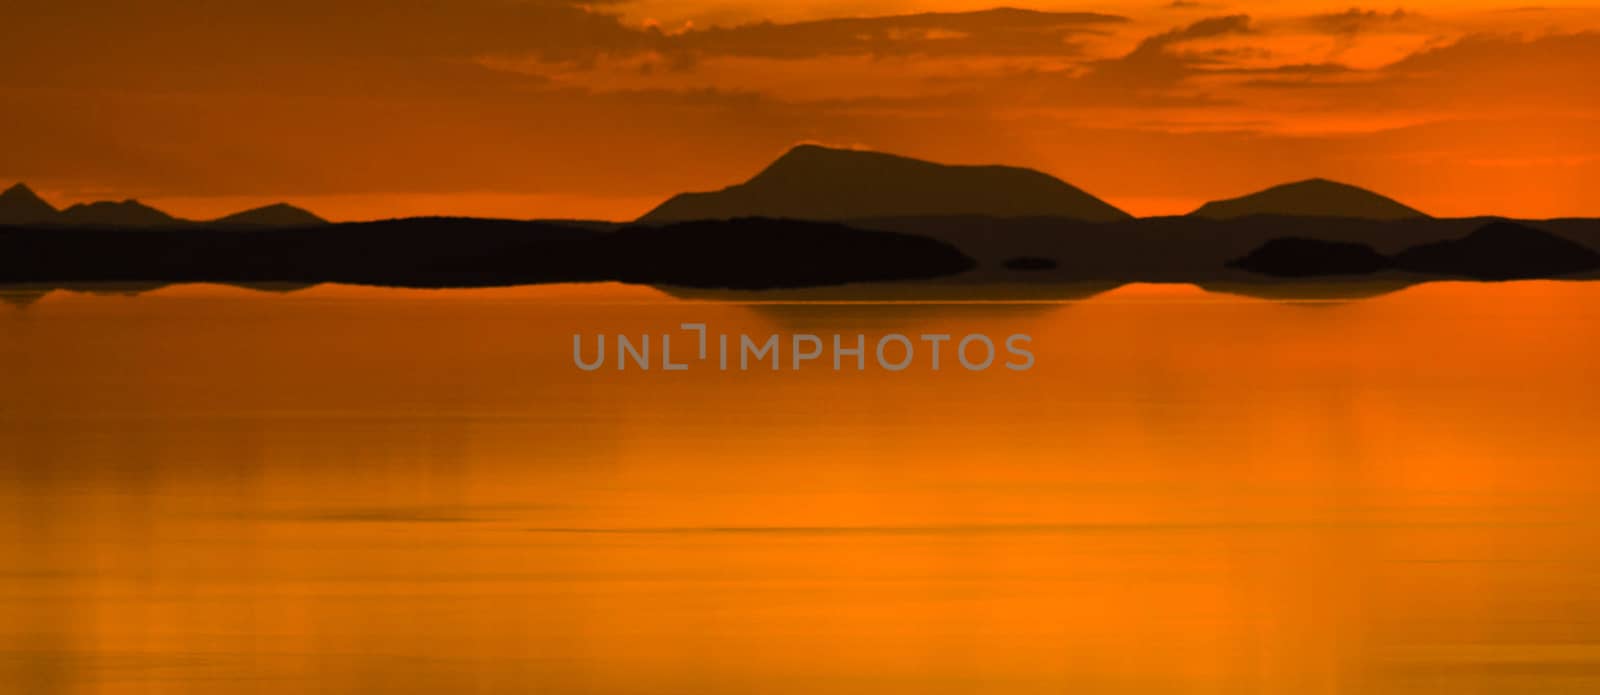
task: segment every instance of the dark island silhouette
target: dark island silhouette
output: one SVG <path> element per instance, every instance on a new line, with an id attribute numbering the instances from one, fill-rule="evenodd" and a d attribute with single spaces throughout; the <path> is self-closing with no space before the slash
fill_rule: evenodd
<path id="1" fill-rule="evenodd" d="M 1366 244 L 1290 237 L 1270 240 L 1244 257 L 1229 262 L 1228 266 L 1272 276 L 1296 278 L 1371 274 L 1393 267 L 1393 261 Z"/>
<path id="2" fill-rule="evenodd" d="M 419 287 L 468 287 L 560 282 L 621 281 L 696 292 L 829 289 L 825 298 L 1071 298 L 1132 282 L 1186 282 L 1264 296 L 1369 296 L 1433 278 L 1591 278 L 1600 246 L 1600 220 L 1578 219 L 1511 222 L 1496 218 L 1435 218 L 1369 191 L 1317 178 L 1203 206 L 1192 215 L 1135 219 L 1057 179 L 1023 168 L 949 166 L 886 154 L 808 146 L 793 148 L 751 180 L 716 193 L 678 195 L 635 223 L 420 218 L 356 223 L 328 223 L 310 212 L 281 203 L 205 222 L 181 220 L 133 201 L 79 205 L 60 211 L 20 184 L 0 195 L 0 285 L 42 287 L 94 282 L 137 288 L 184 281 L 296 287 L 326 282 Z"/>
<path id="3" fill-rule="evenodd" d="M 1065 182 L 1038 171 L 1006 166 L 951 166 L 877 152 L 828 148 L 814 145 L 802 145 L 792 149 L 748 181 L 716 192 L 678 194 L 639 219 L 640 223 L 660 223 L 693 220 L 750 217 L 839 220 L 910 215 L 982 215 L 996 217 L 1052 216 L 1096 222 L 1130 219 L 1130 215 Z"/>
<path id="4" fill-rule="evenodd" d="M 0 229 L 0 283 L 42 285 L 89 283 L 336 283 L 416 287 L 479 287 L 543 283 L 615 281 L 688 287 L 750 290 L 936 278 L 969 271 L 975 263 L 953 246 L 924 237 L 851 228 L 840 224 L 789 220 L 748 219 L 683 223 L 660 228 L 632 227 L 608 232 L 549 223 L 445 218 L 414 219 L 278 228 L 196 225 L 160 228 L 36 227 Z"/>
<path id="5" fill-rule="evenodd" d="M 1387 258 L 1366 244 L 1297 238 L 1274 239 L 1229 265 L 1250 271 L 1278 277 L 1317 277 L 1333 275 L 1364 275 L 1390 269 L 1414 273 L 1462 277 L 1480 280 L 1507 280 L 1564 277 L 1600 270 L 1600 254 L 1585 246 L 1543 230 L 1520 224 L 1502 221 L 1490 223 L 1461 238 L 1420 244 Z"/>
<path id="6" fill-rule="evenodd" d="M 1055 270 L 1058 266 L 1057 262 L 1048 258 L 1024 256 L 1007 259 L 1003 262 L 1003 266 L 1006 270 L 1036 272 Z"/>
<path id="7" fill-rule="evenodd" d="M 1394 258 L 1395 268 L 1413 272 L 1451 275 L 1483 280 L 1502 280 L 1556 277 L 1585 273 L 1600 269 L 1600 253 L 1570 240 L 1542 230 L 1509 222 L 1498 222 L 1484 226 L 1464 238 L 1422 244 L 1401 252 Z"/>

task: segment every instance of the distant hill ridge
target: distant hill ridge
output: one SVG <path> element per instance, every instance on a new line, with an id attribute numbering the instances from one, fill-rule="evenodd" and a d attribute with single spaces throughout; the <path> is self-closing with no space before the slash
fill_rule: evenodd
<path id="1" fill-rule="evenodd" d="M 90 226 L 123 227 L 147 227 L 169 225 L 180 222 L 175 218 L 161 211 L 143 204 L 135 200 L 130 199 L 119 202 L 105 201 L 72 205 L 58 215 L 57 222 L 63 224 Z"/>
<path id="2" fill-rule="evenodd" d="M 648 224 L 755 217 L 825 221 L 857 221 L 892 218 L 1053 218 L 1099 223 L 1134 219 L 1131 215 L 1055 177 L 1031 169 L 998 165 L 945 165 L 882 152 L 801 145 L 791 149 L 747 181 L 717 191 L 677 194 L 637 220 Z M 1192 218 L 1227 221 L 1256 216 L 1359 219 L 1381 221 L 1432 219 L 1426 213 L 1369 190 L 1321 177 L 1280 185 L 1235 198 L 1209 202 L 1187 215 Z M 195 224 L 134 200 L 81 203 L 59 211 L 20 182 L 0 194 L 0 225 L 54 225 L 139 227 Z M 204 222 L 221 226 L 290 227 L 323 225 L 329 223 L 313 213 L 285 203 L 276 203 Z"/>
<path id="3" fill-rule="evenodd" d="M 1382 195 L 1351 185 L 1319 178 L 1315 178 L 1273 187 L 1237 198 L 1210 202 L 1190 214 L 1194 217 L 1223 220 L 1259 215 L 1310 217 L 1333 217 L 1384 220 L 1427 218 L 1426 214 Z"/>
<path id="4" fill-rule="evenodd" d="M 981 215 L 995 217 L 1060 217 L 1099 222 L 1131 219 L 1130 215 L 1061 180 L 1038 171 L 1016 167 L 946 165 L 878 152 L 801 145 L 793 148 L 748 181 L 714 192 L 678 194 L 638 220 L 655 224 L 688 220 L 757 217 L 823 220 L 841 220 L 920 215 Z"/>
<path id="5" fill-rule="evenodd" d="M 59 210 L 44 200 L 25 184 L 17 183 L 0 194 L 0 225 L 35 225 L 113 227 L 154 227 L 187 225 L 198 223 L 178 218 L 133 199 L 74 204 L 63 210 Z M 206 223 L 226 226 L 297 227 L 327 224 L 325 220 L 305 210 L 283 203 L 278 203 L 226 216 Z"/>
<path id="6" fill-rule="evenodd" d="M 278 203 L 233 214 L 215 220 L 215 224 L 267 227 L 291 227 L 314 226 L 327 224 L 326 220 L 306 210 L 284 203 Z"/>

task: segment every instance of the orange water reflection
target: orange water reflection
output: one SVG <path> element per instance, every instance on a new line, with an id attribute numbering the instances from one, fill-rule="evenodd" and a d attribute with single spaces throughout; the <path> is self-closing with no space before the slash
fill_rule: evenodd
<path id="1" fill-rule="evenodd" d="M 1081 302 L 1016 306 L 760 306 L 678 302 L 651 290 L 607 286 L 452 292 L 320 288 L 282 295 L 213 287 L 169 288 L 135 297 L 56 292 L 23 309 L 0 306 L 0 683 L 26 693 L 846 692 L 1567 693 L 1600 687 L 1600 510 L 1593 423 L 1599 411 L 1600 284 L 1432 284 L 1361 302 L 1286 304 L 1159 286 L 1130 286 Z M 1039 360 L 1034 371 L 784 372 L 581 372 L 571 365 L 572 332 L 659 333 L 685 320 L 728 331 L 1031 333 Z"/>

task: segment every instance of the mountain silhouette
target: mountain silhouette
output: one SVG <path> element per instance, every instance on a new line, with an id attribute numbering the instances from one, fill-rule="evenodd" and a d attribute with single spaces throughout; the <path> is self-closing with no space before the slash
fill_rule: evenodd
<path id="1" fill-rule="evenodd" d="M 1502 280 L 1551 277 L 1600 270 L 1600 254 L 1585 246 L 1542 230 L 1509 222 L 1495 222 L 1480 228 L 1463 238 L 1420 245 L 1404 251 L 1395 257 L 1396 268 L 1418 272 L 1463 276 L 1483 280 Z"/>
<path id="2" fill-rule="evenodd" d="M 37 224 L 53 221 L 59 213 L 53 206 L 43 200 L 24 184 L 19 183 L 0 194 L 0 224 L 16 225 Z"/>
<path id="3" fill-rule="evenodd" d="M 1002 218 L 1050 216 L 1096 222 L 1127 220 L 1131 216 L 1069 184 L 1039 171 L 1005 166 L 961 166 L 945 165 L 882 153 L 801 145 L 793 148 L 749 181 L 716 192 L 678 194 L 642 217 L 639 222 L 655 224 L 685 221 L 760 217 L 834 221 L 920 215 L 980 215 Z"/>
<path id="4" fill-rule="evenodd" d="M 58 218 L 59 223 L 81 226 L 112 227 L 146 227 L 172 225 L 181 222 L 175 218 L 165 213 L 131 199 L 119 202 L 106 201 L 74 205 L 61 212 Z"/>
<path id="5" fill-rule="evenodd" d="M 1258 215 L 1353 218 L 1379 220 L 1397 220 L 1429 217 L 1423 213 L 1389 198 L 1355 186 L 1318 178 L 1281 185 L 1238 198 L 1210 202 L 1193 212 L 1191 216 L 1210 219 L 1226 220 Z"/>
<path id="6" fill-rule="evenodd" d="M 187 225 L 191 223 L 131 199 L 119 202 L 105 201 L 77 204 L 60 211 L 42 199 L 25 184 L 19 183 L 0 194 L 0 225 L 26 226 L 31 225 L 111 227 L 158 227 Z M 246 226 L 283 229 L 327 225 L 327 221 L 308 211 L 285 203 L 278 203 L 233 214 L 214 220 L 210 224 L 225 226 Z"/>
<path id="7" fill-rule="evenodd" d="M 284 203 L 278 203 L 233 214 L 214 220 L 215 224 L 238 226 L 248 226 L 282 228 L 328 225 L 327 221 L 306 210 Z"/>

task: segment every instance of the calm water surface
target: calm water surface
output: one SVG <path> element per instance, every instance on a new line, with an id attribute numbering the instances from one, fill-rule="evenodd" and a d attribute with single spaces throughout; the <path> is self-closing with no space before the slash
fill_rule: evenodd
<path id="1" fill-rule="evenodd" d="M 1172 287 L 1130 286 L 1080 302 L 1030 305 L 736 305 L 680 302 L 651 290 L 604 286 L 429 293 L 328 287 L 281 295 L 202 285 L 128 296 L 57 292 L 25 307 L 0 304 L 0 691 L 24 693 L 1517 693 L 1570 693 L 1600 690 L 1600 356 L 1600 283 L 1431 284 L 1360 302 L 1287 304 Z M 865 372 L 581 372 L 572 365 L 572 333 L 660 333 L 688 320 L 729 332 L 1033 334 L 1035 370 Z"/>

